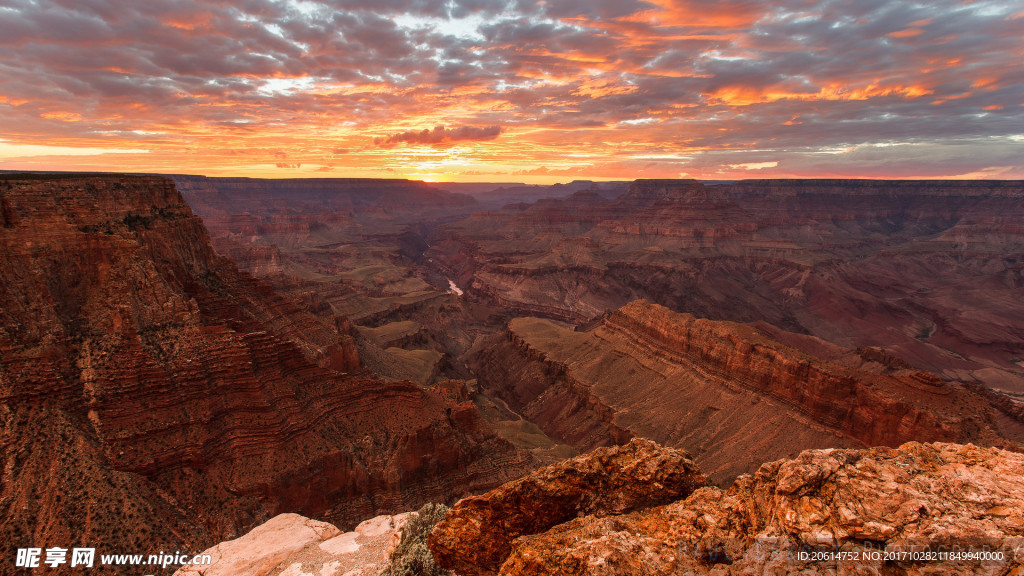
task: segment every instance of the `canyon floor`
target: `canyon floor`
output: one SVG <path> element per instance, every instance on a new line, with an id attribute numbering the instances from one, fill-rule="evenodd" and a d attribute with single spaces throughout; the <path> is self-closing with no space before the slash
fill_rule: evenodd
<path id="1" fill-rule="evenodd" d="M 689 535 L 650 536 L 655 524 L 640 508 L 671 524 L 700 511 L 740 544 L 722 544 L 729 558 L 752 562 L 746 537 L 763 537 L 774 519 L 733 526 L 734 511 L 774 518 L 781 500 L 766 508 L 757 495 L 780 483 L 766 463 L 788 459 L 831 470 L 879 460 L 871 473 L 898 487 L 921 481 L 946 482 L 961 464 L 1017 457 L 1024 438 L 1024 183 L 806 180 L 703 183 L 693 181 L 579 182 L 551 187 L 450 186 L 397 180 L 264 180 L 236 178 L 0 174 L 0 391 L 3 401 L 2 555 L 27 546 L 202 549 L 243 535 L 268 521 L 311 527 L 311 537 L 278 560 L 302 566 L 292 554 L 362 537 L 315 529 L 353 530 L 360 522 L 510 486 L 537 468 L 572 476 L 565 459 L 655 440 L 641 461 L 680 453 L 703 482 L 698 503 L 687 488 L 668 501 L 582 513 L 612 518 L 555 529 L 572 518 L 516 535 L 516 555 L 487 560 L 484 573 L 648 573 L 622 562 L 619 571 L 587 572 L 594 561 L 644 549 L 654 573 L 683 569 L 650 539 L 697 545 Z M 927 471 L 936 457 L 951 463 L 935 476 L 893 477 L 880 469 L 908 458 Z M 586 550 L 568 545 L 571 538 L 612 530 L 610 521 L 629 537 Z M 1018 535 L 1019 511 L 999 514 L 983 509 L 1006 535 Z M 656 481 L 645 475 L 622 484 L 634 496 Z M 843 538 L 860 538 L 843 509 Z M 961 498 L 965 493 L 937 491 L 934 498 Z M 843 493 L 823 480 L 813 490 Z M 320 562 L 350 562 L 336 554 Z"/>

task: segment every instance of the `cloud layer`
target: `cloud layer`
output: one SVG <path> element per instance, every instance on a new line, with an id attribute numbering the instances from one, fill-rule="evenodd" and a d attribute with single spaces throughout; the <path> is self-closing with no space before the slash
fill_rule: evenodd
<path id="1" fill-rule="evenodd" d="M 384 138 L 375 139 L 376 143 L 383 146 L 392 146 L 404 143 L 434 145 L 464 141 L 483 141 L 496 139 L 501 132 L 501 127 L 497 125 L 484 127 L 462 126 L 451 130 L 440 124 L 432 130 L 426 129 L 419 131 L 407 131 Z"/>
<path id="2" fill-rule="evenodd" d="M 0 168 L 64 168 L 294 176 L 331 170 L 332 175 L 550 181 L 569 178 L 838 176 L 843 177 L 1024 177 L 1024 8 L 1012 1 L 776 0 L 731 0 L 710 4 L 696 0 L 547 0 L 345 0 L 151 0 L 3 0 L 0 11 Z M 110 149 L 109 154 L 67 154 L 68 149 Z"/>

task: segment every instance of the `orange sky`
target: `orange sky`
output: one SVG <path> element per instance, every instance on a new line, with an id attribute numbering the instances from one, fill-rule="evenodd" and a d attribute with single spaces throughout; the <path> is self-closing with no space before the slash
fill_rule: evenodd
<path id="1" fill-rule="evenodd" d="M 216 1 L 8 0 L 0 10 L 0 169 L 139 171 L 270 177 L 400 177 L 441 181 L 562 182 L 575 179 L 809 177 L 1024 178 L 1024 10 L 1018 2 L 944 1 L 923 4 L 889 0 L 806 1 L 586 0 L 342 0 L 220 0 Z"/>

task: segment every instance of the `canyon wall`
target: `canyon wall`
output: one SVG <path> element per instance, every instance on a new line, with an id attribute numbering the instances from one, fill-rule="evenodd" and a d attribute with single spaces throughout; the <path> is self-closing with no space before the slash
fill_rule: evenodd
<path id="1" fill-rule="evenodd" d="M 533 465 L 531 459 L 494 435 L 471 403 L 406 382 L 380 382 L 361 367 L 347 319 L 337 314 L 315 314 L 243 272 L 212 249 L 207 232 L 168 179 L 136 176 L 4 176 L 0 180 L 0 331 L 0 451 L 4 464 L 0 493 L 0 554 L 13 559 L 15 547 L 89 546 L 101 553 L 199 549 L 238 534 L 279 513 L 296 512 L 346 527 L 374 514 L 414 508 L 427 501 L 444 501 L 516 477 Z"/>
<path id="2" fill-rule="evenodd" d="M 478 344 L 472 362 L 482 389 L 536 423 L 550 435 L 581 450 L 621 443 L 636 435 L 689 451 L 713 480 L 727 482 L 765 461 L 793 455 L 806 448 L 895 446 L 911 440 L 971 442 L 1017 448 L 1024 437 L 1020 415 L 967 388 L 942 382 L 934 375 L 911 368 L 875 349 L 836 355 L 858 358 L 856 367 L 829 361 L 772 340 L 751 326 L 696 318 L 639 300 L 607 315 L 603 320 L 579 332 L 545 319 L 523 318 L 511 321 L 506 331 Z"/>

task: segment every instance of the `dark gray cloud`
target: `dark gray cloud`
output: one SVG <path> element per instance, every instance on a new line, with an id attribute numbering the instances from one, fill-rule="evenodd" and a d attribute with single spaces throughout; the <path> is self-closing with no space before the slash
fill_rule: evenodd
<path id="1" fill-rule="evenodd" d="M 377 139 L 376 144 L 383 146 L 392 146 L 400 144 L 423 144 L 432 145 L 463 141 L 480 141 L 493 140 L 501 134 L 502 128 L 497 125 L 481 127 L 463 126 L 451 129 L 439 124 L 433 129 L 425 129 L 418 131 L 408 131 Z"/>

